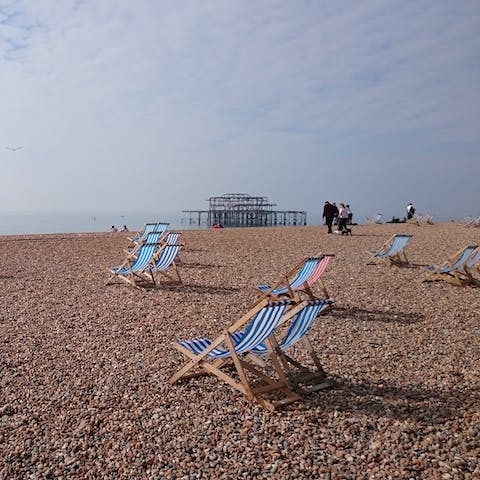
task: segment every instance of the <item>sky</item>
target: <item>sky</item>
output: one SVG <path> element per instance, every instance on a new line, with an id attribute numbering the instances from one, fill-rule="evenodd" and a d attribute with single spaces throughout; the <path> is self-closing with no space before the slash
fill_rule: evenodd
<path id="1" fill-rule="evenodd" d="M 208 198 L 232 192 L 268 197 L 278 210 L 307 210 L 309 222 L 320 221 L 324 200 L 349 203 L 355 215 L 404 216 L 406 203 L 413 202 L 418 212 L 446 219 L 480 214 L 480 1 L 437 0 L 295 1 L 254 0 L 0 0 L 0 212 L 147 212 L 171 213 L 208 208 Z"/>

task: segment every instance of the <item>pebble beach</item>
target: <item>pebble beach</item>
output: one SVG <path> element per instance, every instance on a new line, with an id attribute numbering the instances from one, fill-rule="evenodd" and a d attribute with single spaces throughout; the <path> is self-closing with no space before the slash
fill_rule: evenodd
<path id="1" fill-rule="evenodd" d="M 411 224 L 356 225 L 351 236 L 327 235 L 325 226 L 200 230 L 184 230 L 178 268 L 184 285 L 142 289 L 119 284 L 105 286 L 109 267 L 123 262 L 129 234 L 111 233 L 0 236 L 0 479 L 345 479 L 422 479 L 445 480 L 480 479 L 480 288 L 462 288 L 443 282 L 422 283 L 427 265 L 441 263 L 466 244 L 480 245 L 480 229 L 452 222 L 418 226 Z M 213 338 L 245 313 L 256 297 L 253 285 L 274 282 L 302 258 L 322 252 L 335 254 L 323 279 L 336 306 L 317 320 L 309 336 L 333 385 L 271 413 L 214 377 L 202 377 L 172 385 L 167 380 L 182 365 L 182 356 L 172 347 L 175 341 L 202 336 Z M 409 268 L 392 267 L 387 264 L 369 265 L 367 250 L 379 247 L 397 232 L 413 235 L 405 251 L 411 264 Z"/>

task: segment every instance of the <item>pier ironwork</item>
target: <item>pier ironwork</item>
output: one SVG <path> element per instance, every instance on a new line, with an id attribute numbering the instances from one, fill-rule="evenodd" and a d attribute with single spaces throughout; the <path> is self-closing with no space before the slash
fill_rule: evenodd
<path id="1" fill-rule="evenodd" d="M 252 196 L 247 194 L 237 193 L 233 193 L 209 198 L 209 210 L 184 210 L 183 213 L 189 214 L 189 224 L 205 225 L 210 227 L 219 223 L 225 227 L 249 227 L 307 225 L 307 215 L 305 211 L 285 210 L 274 210 L 275 204 L 270 202 L 267 196 Z"/>

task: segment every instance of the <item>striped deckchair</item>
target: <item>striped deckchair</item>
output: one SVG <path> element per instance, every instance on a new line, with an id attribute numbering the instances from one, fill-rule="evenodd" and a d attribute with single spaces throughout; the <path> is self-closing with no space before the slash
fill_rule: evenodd
<path id="1" fill-rule="evenodd" d="M 166 237 L 165 239 L 165 243 L 168 245 L 178 245 L 181 233 L 182 232 L 168 232 Z"/>
<path id="2" fill-rule="evenodd" d="M 459 250 L 443 263 L 437 266 L 433 265 L 428 265 L 424 267 L 431 272 L 421 281 L 425 282 L 441 280 L 458 285 L 463 286 L 477 284 L 476 280 L 471 273 L 471 269 L 478 265 L 479 257 L 478 252 L 476 252 L 478 245 L 470 245 Z"/>
<path id="3" fill-rule="evenodd" d="M 167 230 L 169 223 L 158 222 L 156 223 L 146 223 L 142 228 L 133 238 L 129 238 L 130 243 L 127 248 L 131 249 L 136 245 L 145 241 L 148 234 L 153 233 L 158 233 L 162 235 Z"/>
<path id="4" fill-rule="evenodd" d="M 148 273 L 154 285 L 158 283 L 158 274 L 159 274 L 165 277 L 172 283 L 177 283 L 181 284 L 183 283 L 178 271 L 175 261 L 178 255 L 180 249 L 180 245 L 167 245 L 162 246 L 156 256 L 153 263 L 148 270 Z"/>
<path id="5" fill-rule="evenodd" d="M 325 272 L 334 254 L 322 254 L 316 257 L 309 257 L 305 258 L 284 275 L 276 285 L 272 286 L 264 284 L 254 287 L 264 295 L 261 296 L 268 296 L 272 298 L 278 298 L 282 296 L 288 296 L 291 298 L 296 298 L 296 292 L 303 291 L 312 299 L 316 298 L 311 288 L 317 281 L 321 281 L 324 297 L 329 299 L 329 294 L 321 277 Z"/>
<path id="6" fill-rule="evenodd" d="M 129 253 L 126 259 L 121 265 L 108 268 L 111 274 L 112 274 L 105 284 L 118 283 L 113 280 L 120 280 L 125 282 L 134 286 L 138 286 L 137 282 L 144 280 L 144 275 L 154 259 L 154 255 L 158 248 L 158 242 L 144 242 L 135 251 L 134 253 Z M 155 234 L 148 234 L 151 235 L 157 235 Z"/>
<path id="7" fill-rule="evenodd" d="M 321 313 L 329 309 L 333 304 L 333 300 L 321 299 L 310 300 L 304 308 L 297 313 L 290 325 L 286 333 L 278 342 L 275 346 L 275 350 L 279 356 L 284 371 L 290 386 L 298 391 L 300 383 L 310 383 L 308 391 L 313 391 L 331 384 L 329 382 L 325 382 L 326 376 L 320 361 L 308 337 L 308 333 L 316 319 Z M 288 355 L 285 351 L 298 343 L 303 344 L 314 363 L 316 370 L 313 371 Z M 251 349 L 251 354 L 265 356 L 270 353 L 266 343 L 262 343 Z M 277 327 L 274 335 L 275 343 L 280 336 L 277 332 L 281 327 Z M 241 335 L 237 332 L 234 337 L 234 341 L 237 341 L 236 335 Z"/>
<path id="8" fill-rule="evenodd" d="M 470 255 L 465 263 L 464 268 L 465 273 L 470 283 L 475 285 L 480 284 L 480 247 L 479 247 Z M 476 273 L 473 271 L 476 270 Z"/>
<path id="9" fill-rule="evenodd" d="M 223 332 L 213 341 L 205 338 L 201 338 L 175 343 L 174 347 L 189 360 L 168 380 L 173 384 L 181 379 L 210 374 L 227 383 L 245 395 L 250 400 L 255 400 L 268 410 L 272 411 L 278 406 L 293 402 L 301 398 L 298 394 L 288 388 L 285 377 L 273 349 L 270 338 L 274 330 L 280 322 L 293 316 L 306 304 L 295 305 L 289 300 L 270 302 L 265 298 Z M 272 359 L 280 378 L 276 379 L 271 378 L 246 360 L 246 354 L 262 343 L 266 343 L 272 353 Z M 267 397 L 271 392 L 282 393 L 284 397 L 279 400 L 271 400 Z M 233 365 L 234 369 L 233 373 L 223 367 Z M 232 337 L 241 330 L 241 335 Z M 256 381 L 254 386 L 250 378 Z"/>
<path id="10" fill-rule="evenodd" d="M 376 214 L 370 217 L 366 217 L 367 223 L 370 224 L 378 224 L 382 223 L 381 220 L 383 216 L 383 214 L 379 213 Z"/>
<path id="11" fill-rule="evenodd" d="M 397 234 L 393 236 L 383 245 L 377 250 L 370 250 L 366 251 L 373 257 L 368 264 L 376 264 L 383 260 L 389 260 L 390 265 L 405 266 L 409 264 L 408 259 L 404 251 L 405 248 L 413 235 L 401 234 Z"/>

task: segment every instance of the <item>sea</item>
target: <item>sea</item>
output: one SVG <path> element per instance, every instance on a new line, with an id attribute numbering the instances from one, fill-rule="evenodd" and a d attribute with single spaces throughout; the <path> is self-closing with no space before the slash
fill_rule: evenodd
<path id="1" fill-rule="evenodd" d="M 140 212 L 130 213 L 106 213 L 86 212 L 82 213 L 48 212 L 10 212 L 0 211 L 0 235 L 56 234 L 61 233 L 97 233 L 110 231 L 113 225 L 120 231 L 125 224 L 129 230 L 135 232 L 140 230 L 145 223 L 164 222 L 169 224 L 169 230 L 186 230 L 204 229 L 209 228 L 204 219 L 199 226 L 196 216 L 190 218 L 187 213 L 144 213 Z M 308 216 L 308 225 L 322 225 L 321 214 Z M 354 221 L 365 223 L 368 217 L 363 214 L 354 217 Z M 434 221 L 449 221 L 452 219 L 434 217 Z M 382 222 L 388 221 L 389 217 L 383 216 Z"/>
<path id="2" fill-rule="evenodd" d="M 85 233 L 108 232 L 113 225 L 120 231 L 125 224 L 129 230 L 134 232 L 140 230 L 145 223 L 162 222 L 169 223 L 169 230 L 180 230 L 208 228 L 205 224 L 198 225 L 198 222 L 191 222 L 188 215 L 169 213 L 132 213 L 128 214 L 118 213 L 99 213 L 87 212 L 83 213 L 43 212 L 0 212 L 0 235 L 56 234 L 61 233 Z"/>

